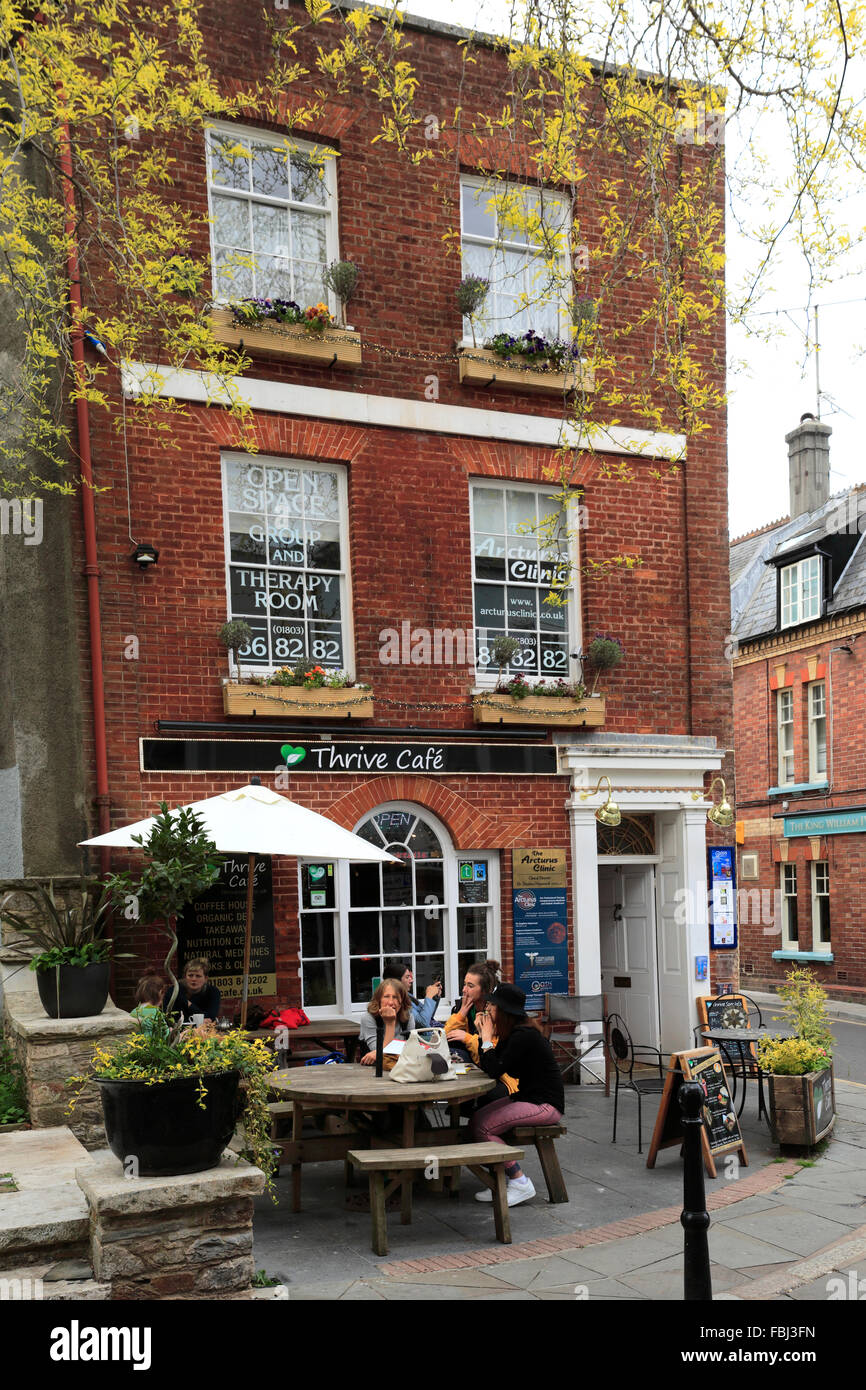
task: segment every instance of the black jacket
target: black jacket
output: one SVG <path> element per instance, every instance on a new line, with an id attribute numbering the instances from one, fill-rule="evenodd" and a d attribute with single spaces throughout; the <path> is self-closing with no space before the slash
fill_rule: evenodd
<path id="1" fill-rule="evenodd" d="M 220 991 L 210 983 L 206 983 L 203 989 L 195 995 L 188 995 L 184 982 L 180 981 L 178 994 L 173 1011 L 182 1014 L 184 1021 L 190 1021 L 194 1013 L 203 1013 L 206 1019 L 216 1020 L 219 1015 L 221 1003 Z M 172 993 L 170 986 L 164 995 L 162 1007 L 166 1010 Z"/>
<path id="2" fill-rule="evenodd" d="M 548 1104 L 562 1114 L 565 1108 L 563 1080 L 549 1043 L 536 1028 L 530 1025 L 517 1026 L 508 1039 L 485 1051 L 482 1046 L 479 1056 L 480 1067 L 488 1075 L 498 1080 L 504 1073 L 518 1080 L 519 1090 L 510 1099 L 539 1105 Z"/>

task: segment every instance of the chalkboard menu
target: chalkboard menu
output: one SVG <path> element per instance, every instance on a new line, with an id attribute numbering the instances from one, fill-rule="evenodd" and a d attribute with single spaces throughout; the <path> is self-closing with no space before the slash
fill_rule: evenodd
<path id="1" fill-rule="evenodd" d="M 223 865 L 218 882 L 192 903 L 178 919 L 178 933 L 181 964 L 190 958 L 203 957 L 209 962 L 209 981 L 217 987 L 223 996 L 240 998 L 242 990 L 247 894 L 248 856 L 228 858 Z M 273 996 L 277 993 L 275 962 L 272 876 L 270 857 L 263 856 L 254 860 L 253 921 L 251 935 L 249 997 Z"/>
<path id="2" fill-rule="evenodd" d="M 705 1165 L 709 1176 L 716 1177 L 715 1158 L 739 1150 L 741 1164 L 746 1167 L 748 1162 L 730 1087 L 718 1047 L 706 1047 L 672 1055 L 647 1160 L 647 1167 L 654 1168 L 656 1155 L 660 1149 L 683 1143 L 682 1119 L 679 1102 L 679 1090 L 684 1081 L 697 1081 L 705 1092 L 702 1110 L 703 1125 L 701 1138 Z"/>

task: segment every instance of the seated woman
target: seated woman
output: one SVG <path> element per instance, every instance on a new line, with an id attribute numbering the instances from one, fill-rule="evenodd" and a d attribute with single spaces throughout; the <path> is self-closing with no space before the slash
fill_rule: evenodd
<path id="1" fill-rule="evenodd" d="M 477 1029 L 477 1017 L 483 1011 L 489 995 L 496 987 L 501 966 L 498 961 L 489 960 L 472 964 L 465 972 L 462 999 L 455 1002 L 454 1010 L 444 1025 L 450 1050 L 478 1065 L 481 1039 Z M 503 1075 L 493 1090 L 479 1099 L 478 1106 L 488 1105 L 517 1091 L 518 1083 L 512 1076 Z M 463 1109 L 462 1113 L 469 1113 L 477 1107 L 474 1103 Z"/>
<path id="2" fill-rule="evenodd" d="M 203 1014 L 205 1019 L 216 1020 L 220 1014 L 221 996 L 219 990 L 208 982 L 208 964 L 204 959 L 196 958 L 187 961 L 179 985 L 179 992 L 172 1012 L 180 1013 L 185 1021 L 191 1021 L 195 1014 Z M 167 1008 L 172 989 L 168 986 L 163 999 L 163 1009 Z"/>
<path id="3" fill-rule="evenodd" d="M 384 979 L 377 988 L 367 1008 L 367 1012 L 360 1020 L 360 1060 L 362 1065 L 374 1065 L 376 1060 L 376 1018 L 381 1017 L 384 1023 L 383 1047 L 395 1040 L 405 1040 L 412 1030 L 411 1005 L 407 991 L 400 980 Z"/>
<path id="4" fill-rule="evenodd" d="M 410 968 L 404 961 L 392 961 L 386 964 L 383 973 L 383 980 L 399 980 L 404 986 L 409 997 L 412 1010 L 412 1029 L 429 1028 L 433 1023 L 437 1007 L 442 995 L 442 983 L 438 981 L 427 987 L 423 1001 L 416 998 L 411 994 L 414 977 Z"/>
<path id="5" fill-rule="evenodd" d="M 505 1072 L 517 1079 L 518 1088 L 515 1094 L 481 1106 L 475 1113 L 470 1124 L 470 1136 L 473 1141 L 492 1141 L 505 1143 L 501 1136 L 516 1125 L 540 1126 L 559 1124 L 564 1110 L 564 1089 L 561 1075 L 549 1042 L 529 1021 L 525 1011 L 525 992 L 513 984 L 503 982 L 491 992 L 486 1011 L 476 1019 L 481 1038 L 480 1065 L 487 1075 L 499 1080 Z M 515 1162 L 506 1165 L 508 1206 L 513 1206 L 535 1197 L 534 1184 Z M 475 1194 L 478 1201 L 492 1201 L 492 1193 L 487 1190 Z"/>

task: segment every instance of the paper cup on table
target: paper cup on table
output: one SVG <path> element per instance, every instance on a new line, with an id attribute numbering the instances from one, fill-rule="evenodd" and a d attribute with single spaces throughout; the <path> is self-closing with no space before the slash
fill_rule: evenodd
<path id="1" fill-rule="evenodd" d="M 191 1017 L 192 1017 L 192 1022 L 195 1026 L 199 1026 L 203 1024 L 205 1017 L 203 1013 L 193 1013 Z"/>

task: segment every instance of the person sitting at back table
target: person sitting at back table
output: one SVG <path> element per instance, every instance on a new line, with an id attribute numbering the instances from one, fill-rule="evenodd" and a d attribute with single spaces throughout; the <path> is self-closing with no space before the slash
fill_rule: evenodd
<path id="1" fill-rule="evenodd" d="M 173 1008 L 173 1012 L 180 1013 L 185 1021 L 191 1021 L 194 1014 L 203 1014 L 206 1019 L 216 1020 L 219 1016 L 221 997 L 219 990 L 208 982 L 208 963 L 199 957 L 187 961 L 179 986 L 178 995 Z M 166 990 L 163 1000 L 163 1009 L 167 1010 L 171 994 L 171 986 Z"/>
<path id="2" fill-rule="evenodd" d="M 429 1028 L 433 1023 L 437 1007 L 442 995 L 442 983 L 438 981 L 428 986 L 423 1000 L 416 999 L 411 993 L 414 977 L 410 968 L 404 961 L 392 961 L 386 964 L 382 976 L 383 980 L 393 979 L 401 981 L 409 996 L 412 1012 L 412 1028 Z"/>
<path id="3" fill-rule="evenodd" d="M 137 1020 L 140 1030 L 147 1034 L 151 1033 L 155 1021 L 161 1014 L 161 1007 L 165 986 L 162 975 L 150 974 L 142 977 L 138 982 L 135 998 L 135 1006 L 131 1011 L 131 1016 Z"/>
<path id="4" fill-rule="evenodd" d="M 481 1039 L 477 1029 L 477 1017 L 484 1009 L 488 996 L 497 986 L 500 967 L 499 961 L 487 960 L 470 965 L 465 972 L 462 999 L 455 1002 L 454 1010 L 444 1025 L 449 1046 L 457 1054 L 478 1065 Z M 491 1092 L 462 1108 L 462 1113 L 469 1114 L 475 1109 L 517 1092 L 518 1082 L 511 1076 L 503 1075 Z"/>
<path id="5" fill-rule="evenodd" d="M 396 1039 L 404 1041 L 412 1030 L 411 1005 L 407 991 L 400 980 L 385 979 L 380 983 L 367 1007 L 367 1013 L 360 1018 L 360 1060 L 363 1065 L 375 1065 L 377 1035 L 376 1018 L 381 1016 L 384 1025 L 383 1048 Z"/>
<path id="6" fill-rule="evenodd" d="M 502 983 L 490 994 L 486 1011 L 477 1018 L 481 1041 L 480 1065 L 487 1075 L 499 1080 L 506 1071 L 518 1081 L 517 1093 L 478 1107 L 470 1123 L 470 1138 L 474 1141 L 492 1141 L 503 1143 L 502 1135 L 517 1125 L 542 1126 L 559 1124 L 564 1111 L 564 1088 L 562 1078 L 549 1042 L 530 1022 L 525 1011 L 526 996 L 523 990 L 511 983 Z M 535 1197 L 535 1187 L 517 1163 L 506 1164 L 508 1206 L 515 1205 Z M 475 1194 L 477 1201 L 492 1201 L 492 1193 L 487 1190 Z"/>

